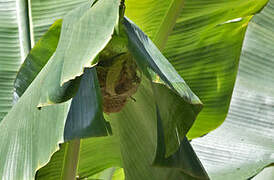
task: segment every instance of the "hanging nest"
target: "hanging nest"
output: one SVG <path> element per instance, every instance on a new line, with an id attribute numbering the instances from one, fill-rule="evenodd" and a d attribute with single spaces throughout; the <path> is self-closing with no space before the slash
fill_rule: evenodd
<path id="1" fill-rule="evenodd" d="M 135 62 L 131 56 L 127 53 L 122 53 L 111 59 L 100 60 L 99 64 L 96 67 L 100 86 L 103 99 L 103 111 L 106 113 L 113 113 L 121 111 L 124 106 L 129 98 L 136 92 L 139 85 L 141 81 L 140 74 L 137 70 L 137 66 Z"/>

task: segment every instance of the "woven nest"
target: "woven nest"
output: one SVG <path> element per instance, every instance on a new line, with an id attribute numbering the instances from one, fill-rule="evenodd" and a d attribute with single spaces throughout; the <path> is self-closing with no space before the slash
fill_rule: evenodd
<path id="1" fill-rule="evenodd" d="M 125 56 L 121 58 L 125 59 L 117 69 L 112 67 L 115 62 L 112 62 L 111 64 L 103 62 L 98 64 L 97 69 L 98 77 L 102 95 L 103 97 L 103 111 L 106 113 L 115 113 L 121 111 L 127 102 L 128 98 L 130 98 L 136 92 L 141 80 L 141 79 L 137 72 L 137 67 L 135 63 L 132 59 Z M 110 89 L 107 84 L 107 82 L 115 82 Z M 116 79 L 110 80 L 107 78 L 112 78 L 112 76 L 116 76 Z M 113 75 L 113 70 L 115 70 L 116 75 Z"/>

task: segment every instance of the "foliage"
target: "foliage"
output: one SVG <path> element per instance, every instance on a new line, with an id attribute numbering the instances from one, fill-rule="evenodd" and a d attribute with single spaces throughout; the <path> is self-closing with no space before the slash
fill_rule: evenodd
<path id="1" fill-rule="evenodd" d="M 203 138 L 194 140 L 193 144 L 211 178 L 248 178 L 256 174 L 264 167 L 273 162 L 273 145 L 271 115 L 263 115 L 271 112 L 271 87 L 272 74 L 264 70 L 271 65 L 271 32 L 273 25 L 265 19 L 274 17 L 271 13 L 272 1 L 260 15 L 253 19 L 245 37 L 246 28 L 253 15 L 261 10 L 267 2 L 266 0 L 252 1 L 200 1 L 160 0 L 126 1 L 126 15 L 138 25 L 141 29 L 127 18 L 123 19 L 123 8 L 118 0 L 104 0 L 94 1 L 76 0 L 40 1 L 32 0 L 28 4 L 24 1 L 12 1 L 0 3 L 8 7 L 16 4 L 16 18 L 10 16 L 14 11 L 3 11 L 3 27 L 0 36 L 0 89 L 0 119 L 4 118 L 0 125 L 1 144 L 5 144 L 0 150 L 0 175 L 5 179 L 33 179 L 37 170 L 36 179 L 75 179 L 75 174 L 80 179 L 112 178 L 143 179 L 209 179 L 186 137 L 191 139 L 206 134 L 220 125 L 228 115 L 227 120 L 221 128 Z M 253 122 L 243 128 L 254 127 L 255 131 L 236 129 L 235 120 L 241 119 L 239 123 L 249 122 L 251 118 L 262 119 L 262 129 L 256 130 L 259 126 Z M 25 58 L 30 45 L 33 47 L 20 69 L 15 82 L 16 102 L 11 111 L 12 84 L 20 62 Z M 108 114 L 106 100 L 111 98 L 112 103 L 122 102 L 120 112 Z M 248 158 L 238 162 L 238 147 L 248 146 L 252 148 L 243 148 L 242 156 Z M 233 159 L 232 163 L 215 164 L 223 155 L 225 160 Z M 237 73 L 240 56 L 242 60 L 234 93 L 232 94 Z M 251 71 L 255 67 L 266 72 L 260 76 Z M 267 48 L 257 48 L 257 42 L 268 42 Z M 254 87 L 253 82 L 259 83 L 266 88 L 262 90 Z M 124 87 L 123 93 L 117 93 L 117 86 Z M 55 22 L 45 34 L 46 29 L 58 18 L 64 19 Z M 15 44 L 20 50 L 10 51 Z M 8 46 L 3 48 L 1 43 L 9 42 Z M 116 167 L 124 167 L 125 178 L 121 169 Z M 233 100 L 228 114 L 231 96 Z M 265 130 L 270 133 L 259 136 Z M 263 64 L 256 58 L 265 59 Z M 129 82 L 135 78 L 135 85 Z M 245 38 L 242 56 L 241 50 Z M 227 156 L 226 151 L 234 155 Z M 149 35 L 151 41 L 142 31 Z M 252 103 L 246 102 L 249 97 Z M 259 104 L 253 107 L 254 101 Z M 158 49 L 163 51 L 164 57 Z"/>

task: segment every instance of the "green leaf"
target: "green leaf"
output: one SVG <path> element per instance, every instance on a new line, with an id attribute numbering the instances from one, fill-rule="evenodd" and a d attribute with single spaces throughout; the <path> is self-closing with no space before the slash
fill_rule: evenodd
<path id="1" fill-rule="evenodd" d="M 44 34 L 49 28 L 57 19 L 61 19 L 69 12 L 82 5 L 90 2 L 91 4 L 94 0 L 48 0 L 44 1 L 38 0 L 31 0 L 28 4 L 29 21 L 30 27 L 30 34 L 31 44 L 34 48 L 34 44 L 38 42 L 38 41 Z"/>
<path id="2" fill-rule="evenodd" d="M 78 175 L 79 179 L 83 178 L 82 179 L 90 177 L 93 175 L 113 166 L 119 167 L 121 164 L 120 148 L 118 140 L 114 135 L 110 137 L 103 137 L 89 138 L 81 140 L 80 152 L 78 170 Z M 60 179 L 63 165 L 64 158 L 64 154 L 65 146 L 67 146 L 67 143 L 61 145 L 61 149 L 53 155 L 50 162 L 44 167 L 39 170 L 36 177 L 39 180 L 51 180 Z"/>
<path id="3" fill-rule="evenodd" d="M 219 126 L 224 120 L 227 114 L 237 72 L 239 58 L 246 26 L 252 15 L 260 11 L 268 1 L 264 0 L 255 1 L 243 0 L 222 1 L 216 0 L 208 2 L 203 0 L 196 1 L 190 0 L 184 0 L 184 6 L 173 31 L 168 37 L 168 41 L 163 52 L 196 95 L 204 102 L 204 107 L 187 136 L 191 138 L 198 137 L 205 134 Z M 127 6 L 126 15 L 140 27 L 146 33 L 154 40 L 158 28 L 162 26 L 160 24 L 164 19 L 172 2 L 164 0 L 160 1 L 145 0 L 139 1 L 127 0 Z"/>
<path id="4" fill-rule="evenodd" d="M 212 179 L 246 179 L 252 177 L 261 171 L 264 167 L 274 163 L 274 126 L 273 121 L 274 93 L 274 84 L 273 86 L 274 76 L 273 72 L 274 64 L 274 40 L 274 1 L 271 0 L 263 11 L 252 19 L 248 27 L 241 56 L 240 65 L 235 87 L 233 94 L 229 112 L 225 122 L 221 127 L 204 137 L 193 141 L 193 146 L 209 174 Z"/>
<path id="5" fill-rule="evenodd" d="M 169 91 L 167 87 L 162 86 L 159 84 L 153 84 L 154 93 L 157 105 L 162 118 L 166 145 L 166 156 L 169 156 L 176 152 L 180 145 L 180 140 L 181 142 L 192 125 L 197 115 L 201 109 L 201 103 L 196 95 L 192 93 L 192 92 L 181 77 L 176 72 L 176 71 L 151 41 L 138 27 L 128 20 L 124 19 L 125 30 L 128 36 L 129 45 L 129 49 L 136 61 L 139 67 L 150 80 L 157 82 L 159 78 L 155 77 L 154 74 L 149 74 L 152 69 L 172 91 Z"/>
<path id="6" fill-rule="evenodd" d="M 112 8 L 114 14 L 110 15 L 109 13 L 110 17 L 117 18 L 115 12 L 119 10 L 117 6 L 115 10 L 115 4 L 109 2 L 101 1 L 97 3 L 91 8 L 90 7 L 94 1 L 89 1 L 91 2 L 85 3 L 67 14 L 64 18 L 62 26 L 62 30 L 57 48 L 55 53 L 51 57 L 52 61 L 54 61 L 56 66 L 62 66 L 62 68 L 56 69 L 54 73 L 50 73 L 48 78 L 56 78 L 56 83 L 52 84 L 48 84 L 47 81 L 43 84 L 43 92 L 38 106 L 44 106 L 56 103 L 60 103 L 65 101 L 69 99 L 76 94 L 74 93 L 78 88 L 80 80 L 79 78 L 65 83 L 61 88 L 59 82 L 60 84 L 62 73 L 68 70 L 70 75 L 73 69 L 77 69 L 77 65 L 78 65 L 81 70 L 81 73 L 83 73 L 83 68 L 80 64 L 74 65 L 73 67 L 66 70 L 66 62 L 73 60 L 73 62 L 76 62 L 75 59 L 79 59 L 80 54 L 79 53 L 74 54 L 74 56 L 69 55 L 69 53 L 73 52 L 77 49 L 81 51 L 84 55 L 83 60 L 94 59 L 86 56 L 86 52 L 89 51 L 88 55 L 96 56 L 96 52 L 90 50 L 92 50 L 91 46 L 96 49 L 97 53 L 100 51 L 99 44 L 104 45 L 108 40 L 105 42 L 100 36 L 93 34 L 97 31 L 104 26 L 100 26 L 100 24 L 96 23 L 96 18 L 92 21 L 90 17 L 96 17 L 95 14 L 104 18 L 105 12 Z M 48 53 L 48 58 L 40 55 L 42 48 L 49 49 L 46 47 L 41 48 L 38 43 L 37 50 L 34 49 L 32 54 L 29 55 L 29 59 L 33 58 L 33 54 L 36 54 L 39 62 L 43 62 L 39 67 L 40 69 L 35 70 L 30 66 L 35 66 L 35 62 L 33 60 L 33 64 L 29 64 L 28 59 L 25 63 L 25 67 L 21 68 L 22 76 L 17 78 L 18 80 L 25 78 L 26 73 L 24 71 L 34 71 L 38 73 L 46 62 L 47 62 L 49 57 L 53 52 L 55 47 L 51 45 L 51 48 Z M 115 20 L 111 18 L 105 17 L 109 20 L 110 24 L 103 24 L 106 26 L 105 29 L 110 29 L 111 32 L 99 33 L 103 36 L 110 38 L 111 34 L 115 24 Z M 85 31 L 90 31 L 91 28 L 94 33 L 87 33 L 90 34 L 90 38 L 85 37 L 79 39 L 78 34 L 86 34 Z M 45 43 L 42 43 L 42 45 L 46 43 L 51 43 L 51 41 L 58 42 L 56 35 L 55 39 L 50 37 L 44 37 Z M 84 46 L 79 46 L 75 49 L 74 45 L 78 43 Z M 28 83 L 34 78 L 36 74 L 32 73 L 33 74 Z M 99 46 L 94 46 L 93 42 L 97 42 Z M 110 8 L 101 8 L 106 6 L 104 4 L 108 5 Z M 83 43 L 83 39 L 86 40 L 87 45 Z M 88 25 L 94 27 L 87 27 L 83 25 Z M 100 39 L 99 41 L 96 41 L 96 37 Z M 73 43 L 72 47 L 67 45 Z M 112 22 L 113 28 L 110 27 Z M 87 20 L 92 22 L 84 22 Z M 103 21 L 99 21 L 99 23 L 103 23 Z M 98 26 L 94 26 L 95 23 Z M 51 38 L 48 41 L 47 38 Z M 76 54 L 77 54 L 77 57 L 74 57 Z M 82 31 L 84 32 L 77 32 Z"/>
<path id="7" fill-rule="evenodd" d="M 37 107 L 41 94 L 41 89 L 43 82 L 43 78 L 49 81 L 53 80 L 46 78 L 48 74 L 58 67 L 54 66 L 53 61 L 49 61 L 33 82 L 5 117 L 0 125 L 0 137 L 1 135 L 0 143 L 6 145 L 1 147 L 0 152 L 1 159 L 0 164 L 0 177 L 7 179 L 34 179 L 35 171 L 48 162 L 51 155 L 58 150 L 58 143 L 63 142 L 63 135 L 66 117 L 69 110 L 70 101 L 58 105 L 45 107 L 39 110 Z"/>
<path id="8" fill-rule="evenodd" d="M 166 152 L 165 157 L 171 156 L 172 154 L 176 152 L 181 145 L 181 141 L 183 141 L 187 133 L 193 124 L 197 116 L 201 109 L 201 105 L 200 107 L 199 104 L 193 105 L 188 102 L 184 101 L 182 97 L 178 95 L 163 85 L 161 84 L 153 83 L 152 85 L 153 91 L 159 114 L 159 118 L 160 118 L 163 125 L 164 137 L 164 141 L 166 145 L 165 150 Z"/>
<path id="9" fill-rule="evenodd" d="M 157 166 L 173 168 L 178 168 L 188 176 L 199 179 L 209 179 L 207 174 L 197 156 L 193 150 L 191 146 L 186 137 L 181 141 L 179 149 L 176 152 L 170 156 L 166 158 L 165 155 L 166 148 L 162 142 L 164 142 L 163 126 L 161 123 L 161 116 L 160 116 L 158 108 L 157 109 L 157 131 L 158 135 L 157 140 L 157 147 L 156 156 L 153 163 L 154 166 Z"/>
<path id="10" fill-rule="evenodd" d="M 274 170 L 273 166 L 272 166 L 265 168 L 265 169 L 253 178 L 252 180 L 272 180 L 274 177 Z"/>
<path id="11" fill-rule="evenodd" d="M 67 14 L 64 18 L 59 42 L 55 53 L 51 58 L 57 67 L 54 72 L 50 73 L 48 78 L 55 78 L 55 83 L 50 85 L 47 81 L 43 83 L 43 92 L 38 106 L 40 107 L 63 102 L 74 96 L 79 84 L 79 78 L 83 73 L 85 67 L 91 67 L 91 62 L 95 63 L 95 58 L 110 39 L 118 16 L 119 3 L 116 0 L 110 1 L 103 0 L 96 3 L 89 9 L 89 3 L 83 5 Z M 65 76 L 70 77 L 64 81 L 63 82 Z M 100 35 L 96 34 L 100 31 Z M 96 42 L 96 46 L 93 44 Z"/>
<path id="12" fill-rule="evenodd" d="M 125 179 L 124 170 L 121 168 L 117 169 L 117 167 L 112 177 L 112 180 L 124 180 Z"/>
<path id="13" fill-rule="evenodd" d="M 79 77 L 64 84 L 60 83 L 62 75 L 63 67 L 66 60 L 64 57 L 65 51 L 67 44 L 64 43 L 71 40 L 71 36 L 69 38 L 67 32 L 75 28 L 75 24 L 78 22 L 80 18 L 84 17 L 85 14 L 92 10 L 91 6 L 93 1 L 91 1 L 80 6 L 76 8 L 67 14 L 64 18 L 62 23 L 62 27 L 59 41 L 55 52 L 50 58 L 56 68 L 50 73 L 48 75 L 47 79 L 54 79 L 55 81 L 54 83 L 50 81 L 45 81 L 41 89 L 42 91 L 38 106 L 40 107 L 64 102 L 68 100 L 74 96 L 79 86 L 80 81 Z"/>
<path id="14" fill-rule="evenodd" d="M 57 20 L 49 29 L 44 35 L 36 44 L 31 50 L 21 66 L 17 74 L 14 85 L 15 91 L 17 95 L 17 96 L 21 97 L 22 95 L 35 78 L 46 64 L 55 51 L 58 44 L 59 39 L 62 25 L 62 20 Z"/>
<path id="15" fill-rule="evenodd" d="M 91 67 L 96 63 L 96 56 L 100 53 L 110 40 L 114 31 L 114 27 L 118 21 L 119 15 L 119 8 L 120 0 L 100 0 L 93 5 L 91 9 L 76 23 L 75 23 L 73 28 L 65 28 L 61 35 L 60 40 L 60 49 L 57 48 L 56 52 L 58 57 L 65 59 L 63 66 L 61 80 L 61 85 L 76 77 L 82 75 L 84 67 Z"/>
<path id="16" fill-rule="evenodd" d="M 80 146 L 80 139 L 74 139 L 76 140 L 69 141 L 66 147 L 65 152 L 64 162 L 62 171 L 61 178 L 63 180 L 75 180 L 77 176 L 77 170 L 79 158 Z"/>
<path id="17" fill-rule="evenodd" d="M 111 167 L 113 168 L 109 168 L 97 174 L 93 175 L 94 176 L 87 178 L 90 179 L 107 180 L 123 180 L 125 179 L 123 169 L 121 168 Z"/>
<path id="18" fill-rule="evenodd" d="M 78 87 L 77 83 L 80 83 L 80 78 L 65 84 L 64 86 L 60 87 L 60 83 L 61 71 L 63 67 L 63 59 L 58 58 L 58 48 L 63 39 L 61 39 L 57 47 L 56 53 L 54 53 L 47 63 L 34 80 L 26 90 L 7 116 L 3 120 L 0 126 L 2 130 L 0 133 L 1 137 L 0 142 L 5 145 L 0 151 L 1 160 L 0 163 L 0 176 L 6 179 L 19 179 L 21 178 L 30 179 L 34 178 L 35 171 L 48 162 L 51 155 L 58 150 L 58 144 L 64 142 L 64 129 L 66 120 L 69 110 L 71 101 L 57 105 L 38 109 L 37 105 L 41 104 L 41 99 L 46 99 L 49 104 L 60 103 L 69 99 L 75 94 Z M 82 6 L 73 11 L 64 18 L 62 28 L 72 26 L 68 23 L 75 23 L 76 19 L 68 22 L 71 16 L 78 17 L 88 11 L 92 11 L 97 6 L 93 6 L 90 10 L 86 3 L 86 7 Z M 41 69 L 37 68 L 36 73 L 40 70 Z M 100 1 L 100 3 L 104 3 L 104 1 Z M 40 52 L 38 50 L 34 52 Z M 74 135 L 69 138 L 73 138 Z"/>
<path id="19" fill-rule="evenodd" d="M 104 119 L 103 115 L 102 106 L 102 100 L 99 83 L 97 78 L 96 71 L 93 67 L 92 69 L 86 69 L 81 79 L 81 83 L 76 95 L 72 100 L 70 110 L 66 121 L 64 135 L 65 141 L 77 138 L 81 138 L 97 136 L 104 136 L 108 135 L 108 128 L 110 127 Z"/>
<path id="20" fill-rule="evenodd" d="M 82 138 L 86 137 L 108 135 L 106 128 L 107 124 L 103 118 L 101 104 L 102 104 L 100 92 L 91 90 L 98 87 L 96 72 L 87 69 L 82 78 L 79 89 L 75 97 L 72 101 L 68 117 L 67 118 L 65 128 L 64 137 L 66 141 L 76 138 Z M 48 61 L 50 57 L 55 51 L 58 42 L 61 29 L 61 20 L 58 20 L 53 24 L 49 30 L 36 44 L 29 54 L 18 72 L 17 77 L 15 81 L 15 90 L 17 95 L 21 96 L 37 75 L 42 69 Z M 96 129 L 94 125 L 94 124 L 97 124 Z M 91 94 L 86 92 L 94 92 Z M 79 103 L 80 100 L 83 103 Z"/>
<path id="21" fill-rule="evenodd" d="M 168 39 L 168 35 L 172 32 L 173 29 L 177 19 L 181 12 L 183 8 L 184 2 L 184 0 L 172 0 L 164 17 L 165 18 L 162 18 L 160 22 L 161 22 L 160 27 L 158 27 L 158 31 L 155 33 L 155 37 L 153 39 L 154 43 L 156 44 L 158 48 L 162 50 L 165 46 Z"/>
<path id="22" fill-rule="evenodd" d="M 119 142 L 115 135 L 111 136 L 105 137 L 99 137 L 93 138 L 83 139 L 81 143 L 81 148 L 79 166 L 78 171 L 79 177 L 88 177 L 103 170 L 107 168 L 114 167 L 112 166 L 117 167 L 122 166 L 120 149 Z M 114 128 L 116 127 L 111 126 Z"/>
<path id="23" fill-rule="evenodd" d="M 172 157 L 168 157 L 165 161 L 166 152 L 161 149 L 166 148 L 165 143 L 164 144 L 165 139 L 158 139 L 157 143 L 155 141 L 155 146 L 148 147 L 150 151 L 154 152 L 156 148 L 164 153 L 156 157 L 156 154 L 150 154 L 152 159 L 156 158 L 155 165 L 165 167 L 166 171 L 164 174 L 171 174 L 175 177 L 190 176 L 195 177 L 199 177 L 207 179 L 207 175 L 203 170 L 202 166 L 189 145 L 187 140 L 185 138 L 182 144 L 178 143 L 178 139 L 177 135 L 179 130 L 182 140 L 187 131 L 190 127 L 198 112 L 199 112 L 200 104 L 197 104 L 196 111 L 192 104 L 187 103 L 192 102 L 191 98 L 196 96 L 189 96 L 189 102 L 184 102 L 181 96 L 185 97 L 184 87 L 188 87 L 184 83 L 182 79 L 177 74 L 173 72 L 171 66 L 164 57 L 157 61 L 156 57 L 162 57 L 156 47 L 151 48 L 152 44 L 150 41 L 150 44 L 146 44 L 146 48 L 145 51 L 149 51 L 153 50 L 152 58 L 145 58 L 145 60 L 151 63 L 155 63 L 161 68 L 162 72 L 156 69 L 158 73 L 164 73 L 166 82 L 173 88 L 175 87 L 177 91 L 178 95 L 168 88 L 161 84 L 154 84 L 153 87 L 155 89 L 155 93 L 152 89 L 151 85 L 148 83 L 146 88 L 150 89 L 153 94 L 152 98 L 150 102 L 154 104 L 155 107 L 156 99 L 160 99 L 159 98 L 159 92 L 166 93 L 165 97 L 161 97 L 170 103 L 170 107 L 175 104 L 178 104 L 178 108 L 172 109 L 170 111 L 171 115 L 160 112 L 158 115 L 161 120 L 164 124 L 165 129 L 169 130 L 168 135 L 175 139 L 176 146 L 172 148 L 172 153 L 178 152 Z M 150 120 L 155 122 L 155 133 L 152 137 L 157 138 L 157 133 L 163 133 L 162 129 L 157 129 L 157 115 L 156 110 L 148 113 L 155 115 L 149 115 L 146 120 Z M 113 123 L 117 130 L 114 129 L 114 136 L 118 137 L 118 133 L 117 129 L 120 124 L 114 123 L 118 120 L 113 120 L 110 115 L 109 121 Z M 49 171 L 53 165 L 57 163 L 62 164 L 62 159 L 55 163 L 53 159 L 50 164 L 46 166 L 44 171 Z M 164 111 L 166 106 L 159 101 L 158 103 L 160 111 Z M 132 166 L 126 166 L 127 171 L 136 171 L 130 167 Z M 178 172 L 166 167 L 172 167 L 179 168 Z M 173 77 L 177 77 L 180 81 L 177 83 Z M 80 161 L 87 158 L 80 155 Z M 137 37 L 133 41 L 139 42 Z M 79 170 L 79 175 L 81 178 L 81 170 Z M 181 149 L 177 151 L 177 150 L 181 144 Z M 60 159 L 64 158 L 64 155 L 61 155 Z M 186 156 L 190 157 L 186 162 Z M 180 109 L 185 109 L 185 111 L 181 112 Z M 177 127 L 176 133 L 173 128 Z M 190 89 L 187 95 L 191 94 Z M 154 100 L 153 96 L 158 97 Z M 156 144 L 160 143 L 158 148 Z M 150 167 L 153 163 L 153 161 L 151 161 Z M 60 172 L 54 172 L 60 175 Z M 126 174 L 127 178 L 131 176 Z M 88 161 L 89 164 L 94 162 Z M 177 121 L 174 125 L 173 121 Z M 60 171 L 60 169 L 56 169 L 56 171 Z M 143 98 L 142 102 L 146 100 Z M 94 156 L 95 159 L 99 157 Z M 172 147 L 170 145 L 166 147 Z M 76 95 L 74 98 L 78 97 Z M 90 176 L 93 172 L 92 170 Z M 195 99 L 192 101 L 195 102 Z M 140 33 L 142 33 L 139 29 Z M 80 88 L 78 92 L 80 92 Z M 133 154 L 136 152 L 132 152 Z M 115 166 L 111 164 L 111 166 Z"/>
<path id="24" fill-rule="evenodd" d="M 109 115 L 108 119 L 118 128 L 114 129 L 114 134 L 119 135 L 119 139 L 125 175 L 127 179 L 158 179 L 156 180 L 165 179 L 179 179 L 185 176 L 191 177 L 191 175 L 196 175 L 203 169 L 200 163 L 196 168 L 200 171 L 194 173 L 193 163 L 186 163 L 185 166 L 179 166 L 178 161 L 182 162 L 182 159 L 187 160 L 185 156 L 189 156 L 195 159 L 193 162 L 200 162 L 193 155 L 192 149 L 187 152 L 188 146 L 181 146 L 185 149 L 180 152 L 188 153 L 183 155 L 184 157 L 180 156 L 181 160 L 176 161 L 172 160 L 163 167 L 152 166 L 156 155 L 157 144 L 160 143 L 165 146 L 162 138 L 161 142 L 157 142 L 158 137 L 158 133 L 163 133 L 163 131 L 158 132 L 156 104 L 150 81 L 144 77 L 140 86 L 137 92 L 134 96 L 135 101 L 129 101 L 121 112 Z M 206 173 L 202 173 L 202 178 L 207 179 Z M 158 160 L 162 160 L 163 156 L 157 156 Z"/>
<path id="25" fill-rule="evenodd" d="M 196 95 L 199 97 L 204 104 L 204 108 L 199 115 L 188 135 L 189 138 L 198 137 L 218 127 L 224 121 L 228 111 L 238 68 L 239 59 L 246 27 L 252 15 L 260 11 L 266 4 L 268 0 L 251 1 L 247 0 L 220 1 L 216 0 L 209 5 L 203 1 L 196 1 L 186 0 L 184 7 L 173 32 L 170 36 L 164 52 L 176 69 Z"/>
<path id="26" fill-rule="evenodd" d="M 23 60 L 27 54 L 29 50 L 29 44 L 27 32 L 28 27 L 27 26 L 26 14 L 27 10 L 25 1 L 20 1 L 13 0 L 9 1 L 1 1 L 0 4 L 1 9 L 0 12 L 0 66 L 0 123 L 12 106 L 13 102 L 13 82 L 20 64 Z"/>
<path id="27" fill-rule="evenodd" d="M 127 17 L 128 17 L 136 23 L 155 43 L 161 50 L 164 47 L 166 39 L 173 28 L 177 18 L 183 8 L 184 0 L 161 0 L 157 1 L 151 0 L 142 0 L 138 1 L 130 0 L 125 1 L 126 5 L 126 9 L 125 13 Z M 162 37 L 164 40 L 163 42 Z"/>

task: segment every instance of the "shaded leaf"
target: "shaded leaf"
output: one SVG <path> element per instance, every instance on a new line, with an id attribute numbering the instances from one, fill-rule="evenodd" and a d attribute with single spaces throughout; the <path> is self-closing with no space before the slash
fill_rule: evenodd
<path id="1" fill-rule="evenodd" d="M 155 57 L 155 53 L 153 58 L 147 59 L 148 63 L 155 63 L 153 59 L 156 59 L 157 65 L 161 67 L 161 71 L 157 69 L 156 70 L 159 74 L 163 75 L 162 71 L 164 71 L 164 76 L 166 81 L 175 92 L 174 92 L 161 84 L 154 84 L 153 88 L 157 89 L 153 92 L 150 83 L 148 83 L 145 88 L 150 90 L 152 92 L 152 96 L 149 96 L 151 100 L 152 106 L 153 111 L 144 114 L 150 114 L 145 120 L 150 121 L 156 123 L 152 127 L 156 128 L 151 135 L 145 138 L 157 138 L 157 133 L 161 133 L 163 133 L 162 129 L 158 132 L 157 127 L 157 120 L 156 109 L 153 108 L 153 106 L 156 106 L 156 101 L 153 96 L 159 98 L 159 96 L 156 92 L 161 92 L 166 93 L 166 98 L 170 103 L 171 105 L 176 104 L 180 104 L 180 108 L 185 108 L 185 111 L 182 113 L 178 113 L 179 107 L 176 111 L 170 111 L 172 115 L 161 113 L 161 117 L 164 123 L 164 127 L 169 126 L 168 122 L 172 122 L 173 119 L 177 121 L 175 125 L 178 125 L 177 132 L 173 131 L 174 125 L 171 126 L 171 135 L 180 132 L 181 137 L 183 138 L 196 116 L 199 111 L 200 106 L 198 103 L 196 110 L 191 103 L 188 108 L 189 102 L 184 102 L 182 97 L 180 95 L 184 97 L 185 93 L 183 87 L 188 87 L 184 83 L 182 79 L 176 73 L 172 72 L 172 67 L 160 53 L 154 45 L 152 49 L 156 54 L 162 58 L 159 62 Z M 165 167 L 165 171 L 162 172 L 163 178 L 169 176 L 175 179 L 179 177 L 188 176 L 192 176 L 199 177 L 203 179 L 207 178 L 206 174 L 203 170 L 202 166 L 192 150 L 189 146 L 180 146 L 183 148 L 188 148 L 188 152 L 187 149 L 181 150 L 174 156 L 180 157 L 179 163 L 173 159 L 169 159 L 168 163 L 162 161 L 160 165 Z M 138 166 L 151 166 L 146 170 L 155 169 L 155 174 L 151 177 L 159 177 L 156 172 L 160 171 L 161 168 L 151 167 L 156 154 L 148 154 L 145 156 L 152 156 L 144 162 L 140 162 L 137 164 L 137 168 L 142 168 Z M 113 125 L 117 127 L 114 130 L 114 137 L 120 136 L 120 128 L 125 128 L 119 124 L 117 119 L 112 119 L 112 114 L 109 119 Z M 190 160 L 191 161 L 196 162 L 195 167 L 192 167 L 193 164 L 182 164 L 182 159 L 186 158 L 183 156 L 190 156 L 194 159 Z M 136 170 L 130 166 L 125 166 L 126 171 L 130 172 L 130 174 L 125 173 L 127 178 L 132 178 L 131 172 Z M 155 141 L 154 145 L 147 147 L 150 152 L 156 151 L 157 145 Z M 51 166 L 54 166 L 54 160 L 52 160 L 50 164 L 46 166 L 44 171 L 47 171 L 51 169 Z M 178 145 L 178 138 L 176 135 L 177 146 L 173 147 L 172 151 L 176 152 L 180 145 L 180 141 Z M 160 101 L 158 102 L 160 110 L 163 110 L 165 107 Z M 178 84 L 175 83 L 178 83 L 171 78 L 175 76 L 180 80 Z M 151 50 L 150 48 L 151 44 L 146 46 L 145 51 Z M 164 139 L 162 139 L 158 142 L 165 146 Z M 140 176 L 140 172 L 136 171 L 135 178 Z M 159 157 L 158 155 L 157 160 L 162 160 L 166 157 Z M 151 80 L 153 74 L 148 74 Z M 127 143 L 123 141 L 119 142 L 122 144 Z M 141 102 L 143 103 L 146 99 L 142 99 Z M 137 152 L 131 152 L 132 150 L 128 151 L 134 154 Z M 170 167 L 176 167 L 176 169 L 168 168 Z M 188 114 L 187 110 L 191 110 L 189 114 Z M 136 122 L 138 117 L 134 117 Z M 81 170 L 79 170 L 80 176 L 81 178 Z M 91 175 L 95 172 L 90 171 Z M 170 68 L 168 69 L 164 68 L 165 66 Z M 194 169 L 199 171 L 195 173 Z M 187 139 L 183 144 L 187 143 Z M 127 145 L 124 149 L 128 149 Z M 80 154 L 80 161 L 82 159 Z M 94 156 L 95 159 L 99 157 Z M 193 99 L 189 99 L 190 102 Z M 59 161 L 60 164 L 63 161 Z M 78 96 L 76 94 L 75 98 Z M 140 99 L 135 99 L 138 101 Z M 151 159 L 151 162 L 148 161 Z M 183 116 L 187 115 L 187 117 Z M 125 130 L 121 130 L 122 132 Z M 174 85 L 176 88 L 175 90 Z M 148 174 L 144 175 L 147 176 Z M 119 129 L 119 131 L 116 130 Z M 85 157 L 82 158 L 85 159 Z M 149 162 L 149 164 L 146 163 Z"/>
<path id="2" fill-rule="evenodd" d="M 180 146 L 178 150 L 173 154 L 166 158 L 165 156 L 166 152 L 165 153 L 166 149 L 162 142 L 164 142 L 163 125 L 161 124 L 162 120 L 161 119 L 161 115 L 159 114 L 159 110 L 157 107 L 157 135 L 158 133 L 157 142 L 157 146 L 156 157 L 152 165 L 159 166 L 173 168 L 177 168 L 179 169 L 187 175 L 193 178 L 200 179 L 209 179 L 209 178 L 201 163 L 192 148 L 186 137 L 180 142 Z"/>
<path id="3" fill-rule="evenodd" d="M 158 179 L 156 180 L 165 179 L 180 179 L 185 176 L 191 176 L 187 170 L 185 175 L 185 172 L 177 166 L 175 161 L 172 161 L 172 165 L 167 163 L 165 167 L 157 167 L 152 165 L 156 155 L 158 133 L 157 128 L 157 119 L 156 106 L 152 88 L 151 88 L 149 80 L 143 78 L 140 86 L 137 92 L 134 97 L 137 101 L 129 101 L 123 110 L 118 113 L 112 114 L 107 118 L 119 129 L 114 129 L 114 134 L 118 134 L 120 143 L 123 163 L 124 172 L 127 179 Z M 188 152 L 187 156 L 192 156 L 193 152 L 183 151 Z M 160 143 L 165 146 L 163 138 Z M 177 168 L 170 168 L 173 164 Z M 188 171 L 193 169 L 189 167 Z M 191 173 L 196 174 L 194 172 Z"/>
<path id="4" fill-rule="evenodd" d="M 166 145 L 166 156 L 169 156 L 175 152 L 176 152 L 180 145 L 180 142 L 184 137 L 192 125 L 197 115 L 201 109 L 201 103 L 196 95 L 191 91 L 182 78 L 178 75 L 173 67 L 146 35 L 134 24 L 126 19 L 124 19 L 125 28 L 129 41 L 129 49 L 136 61 L 139 67 L 150 80 L 155 81 L 159 81 L 155 75 L 149 72 L 153 70 L 169 88 L 174 91 L 169 91 L 163 86 L 154 84 L 153 87 L 156 100 L 162 119 L 164 126 L 164 133 Z"/>
<path id="5" fill-rule="evenodd" d="M 92 69 L 86 69 L 81 79 L 81 83 L 76 95 L 72 100 L 70 110 L 66 122 L 64 134 L 65 141 L 71 140 L 77 138 L 82 138 L 96 136 L 104 136 L 108 135 L 108 127 L 110 127 L 104 119 L 103 115 L 102 106 L 102 99 L 99 85 L 96 73 L 96 71 L 93 67 Z"/>

